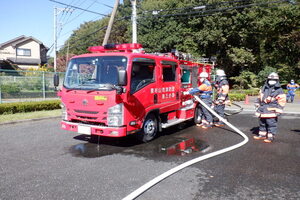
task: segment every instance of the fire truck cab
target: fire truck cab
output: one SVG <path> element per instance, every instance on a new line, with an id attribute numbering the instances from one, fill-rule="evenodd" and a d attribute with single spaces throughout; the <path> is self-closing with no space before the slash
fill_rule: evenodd
<path id="1" fill-rule="evenodd" d="M 191 95 L 183 95 L 183 92 L 192 87 L 196 87 L 198 83 L 198 74 L 204 70 L 210 70 L 211 66 L 202 66 L 197 63 L 179 60 L 172 54 L 164 55 L 145 54 L 144 52 L 134 52 L 138 49 L 142 49 L 142 45 L 138 44 L 122 44 L 118 45 L 97 46 L 88 48 L 92 53 L 76 56 L 71 59 L 68 65 L 64 80 L 63 87 L 58 93 L 61 99 L 61 103 L 63 118 L 61 122 L 61 128 L 67 130 L 89 135 L 96 135 L 110 137 L 123 137 L 132 134 L 136 134 L 137 138 L 143 142 L 147 142 L 151 140 L 163 129 L 182 122 L 193 119 L 198 123 L 199 121 L 197 114 L 199 108 Z"/>

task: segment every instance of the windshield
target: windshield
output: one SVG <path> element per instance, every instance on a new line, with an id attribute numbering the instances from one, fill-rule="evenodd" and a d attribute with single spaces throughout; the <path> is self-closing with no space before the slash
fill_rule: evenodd
<path id="1" fill-rule="evenodd" d="M 123 56 L 102 56 L 100 57 L 91 57 L 75 58 L 70 61 L 65 77 L 64 86 L 69 89 L 84 89 L 88 90 L 93 89 L 105 89 L 109 88 L 118 84 L 118 70 L 122 69 L 126 70 L 127 64 L 127 58 Z"/>

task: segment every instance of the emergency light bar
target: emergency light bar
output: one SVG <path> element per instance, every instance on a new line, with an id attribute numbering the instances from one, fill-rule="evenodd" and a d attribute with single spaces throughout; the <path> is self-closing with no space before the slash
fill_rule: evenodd
<path id="1" fill-rule="evenodd" d="M 88 48 L 89 51 L 95 53 L 101 53 L 106 52 L 117 51 L 132 52 L 132 50 L 141 49 L 142 47 L 142 45 L 138 43 L 132 43 L 128 44 L 109 44 L 102 46 L 93 46 Z"/>

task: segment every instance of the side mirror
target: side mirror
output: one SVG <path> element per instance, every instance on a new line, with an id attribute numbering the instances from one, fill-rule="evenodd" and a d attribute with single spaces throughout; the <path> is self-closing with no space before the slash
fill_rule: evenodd
<path id="1" fill-rule="evenodd" d="M 119 75 L 118 80 L 118 85 L 121 86 L 126 86 L 127 84 L 127 71 L 123 69 L 120 69 L 118 73 L 118 77 Z"/>
<path id="2" fill-rule="evenodd" d="M 58 73 L 55 73 L 54 75 L 54 79 L 53 83 L 54 81 L 54 86 L 57 87 L 59 86 L 59 77 Z"/>

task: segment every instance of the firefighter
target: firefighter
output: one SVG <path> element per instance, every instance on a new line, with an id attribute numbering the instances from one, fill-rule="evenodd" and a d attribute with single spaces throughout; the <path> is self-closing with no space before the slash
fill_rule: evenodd
<path id="1" fill-rule="evenodd" d="M 228 91 L 229 93 L 229 84 L 226 77 L 224 70 L 218 69 L 216 72 L 216 81 L 214 85 L 217 90 L 217 94 L 216 99 L 214 102 L 215 106 L 214 105 L 214 110 L 215 110 L 217 114 L 224 118 L 225 115 L 224 114 L 225 104 L 229 102 Z M 221 121 L 218 121 L 213 125 L 218 126 L 223 126 L 226 124 Z"/>
<path id="2" fill-rule="evenodd" d="M 194 94 L 199 93 L 199 96 L 202 101 L 207 105 L 210 107 L 211 107 L 212 103 L 212 88 L 211 84 L 208 80 L 208 73 L 206 72 L 201 72 L 199 76 L 200 80 L 200 85 L 198 88 L 194 88 L 188 92 L 190 93 L 188 94 Z M 214 127 L 213 126 L 213 117 L 211 113 L 203 106 L 201 106 L 201 110 L 202 112 L 200 113 L 198 113 L 202 115 L 202 122 L 201 124 L 197 124 L 197 126 L 200 126 L 205 129 Z"/>
<path id="3" fill-rule="evenodd" d="M 258 135 L 253 137 L 254 139 L 259 140 L 264 140 L 265 143 L 270 143 L 274 141 L 274 136 L 277 132 L 278 117 L 283 111 L 286 101 L 286 96 L 283 91 L 280 85 L 279 81 L 279 77 L 277 73 L 271 72 L 267 78 L 266 82 L 260 90 L 258 98 L 255 102 L 255 106 L 257 107 L 256 114 L 259 118 L 259 131 Z"/>
<path id="4" fill-rule="evenodd" d="M 291 103 L 293 103 L 295 95 L 295 92 L 297 88 L 298 90 L 299 86 L 298 84 L 295 84 L 294 80 L 291 80 L 289 84 L 287 86 L 288 91 L 287 96 L 287 102 L 289 102 L 289 99 Z"/>

